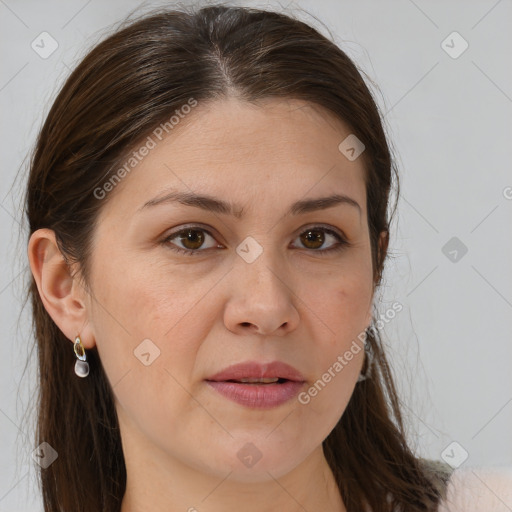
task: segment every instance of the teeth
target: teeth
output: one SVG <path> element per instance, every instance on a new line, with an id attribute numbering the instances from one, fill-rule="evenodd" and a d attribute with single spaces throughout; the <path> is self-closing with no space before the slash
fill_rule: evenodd
<path id="1" fill-rule="evenodd" d="M 245 378 L 237 380 L 242 383 L 273 383 L 278 382 L 279 378 Z"/>

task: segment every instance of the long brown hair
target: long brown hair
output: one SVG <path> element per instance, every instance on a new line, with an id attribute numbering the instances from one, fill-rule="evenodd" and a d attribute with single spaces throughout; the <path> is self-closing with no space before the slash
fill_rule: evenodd
<path id="1" fill-rule="evenodd" d="M 69 264 L 77 262 L 84 285 L 88 288 L 91 241 L 99 211 L 109 201 L 95 194 L 114 174 L 129 153 L 159 125 L 191 98 L 200 103 L 232 96 L 252 102 L 268 98 L 299 99 L 319 105 L 342 120 L 365 146 L 364 159 L 368 218 L 375 286 L 379 287 L 388 249 L 378 250 L 379 233 L 388 232 L 397 204 L 389 216 L 390 193 L 394 181 L 398 199 L 398 176 L 377 105 L 355 64 L 338 46 L 309 25 L 282 13 L 220 4 L 201 8 L 160 9 L 123 23 L 85 56 L 63 85 L 44 122 L 31 156 L 25 203 L 30 235 L 38 228 L 54 229 L 59 247 Z M 91 372 L 87 379 L 77 379 L 73 372 L 75 357 L 68 340 L 46 312 L 33 277 L 26 291 L 32 306 L 34 335 L 37 342 L 39 390 L 35 446 L 47 441 L 60 455 L 55 462 L 39 473 L 45 511 L 118 511 L 125 490 L 126 472 L 112 390 L 95 348 L 88 351 Z M 442 480 L 408 448 L 397 393 L 377 328 L 369 329 L 367 341 L 373 355 L 370 378 L 358 383 L 343 416 L 323 443 L 324 452 L 348 511 L 435 511 L 443 489 Z"/>

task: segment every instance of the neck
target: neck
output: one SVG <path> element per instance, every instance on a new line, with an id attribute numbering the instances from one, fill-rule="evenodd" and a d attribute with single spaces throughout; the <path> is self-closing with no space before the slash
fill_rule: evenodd
<path id="1" fill-rule="evenodd" d="M 139 458 L 137 454 L 129 451 L 125 456 L 127 475 L 127 485 L 120 512 L 143 512 L 149 510 L 156 512 L 184 511 L 191 512 L 207 511 L 212 512 L 223 512 L 242 508 L 246 512 L 272 512 L 276 510 L 283 512 L 295 512 L 299 510 L 321 510 L 325 512 L 346 512 L 339 490 L 320 445 L 309 457 L 287 474 L 276 478 L 267 471 L 267 477 L 256 482 L 239 481 L 234 477 L 233 470 L 221 475 L 200 471 L 168 457 L 154 457 L 147 454 Z"/>

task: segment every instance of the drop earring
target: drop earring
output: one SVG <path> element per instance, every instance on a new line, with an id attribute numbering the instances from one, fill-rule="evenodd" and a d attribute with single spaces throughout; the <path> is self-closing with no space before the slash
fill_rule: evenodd
<path id="1" fill-rule="evenodd" d="M 364 348 L 366 359 L 366 370 L 364 374 L 362 372 L 358 377 L 357 383 L 358 382 L 363 381 L 367 379 L 371 378 L 371 369 L 373 358 L 372 352 L 370 347 L 366 340 L 365 340 L 364 344 Z"/>
<path id="2" fill-rule="evenodd" d="M 74 346 L 74 351 L 77 359 L 75 363 L 75 368 L 74 368 L 76 375 L 82 378 L 87 377 L 89 373 L 89 365 L 86 361 L 86 356 L 85 349 L 82 343 L 79 335 L 77 335 L 75 339 Z"/>

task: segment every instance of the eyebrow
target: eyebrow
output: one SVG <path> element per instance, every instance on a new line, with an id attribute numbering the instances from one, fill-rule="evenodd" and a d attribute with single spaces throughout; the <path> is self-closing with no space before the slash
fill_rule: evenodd
<path id="1" fill-rule="evenodd" d="M 138 211 L 141 211 L 157 205 L 173 203 L 177 203 L 198 208 L 215 213 L 233 216 L 238 219 L 244 218 L 245 212 L 243 207 L 209 195 L 203 195 L 190 192 L 186 192 L 174 191 L 163 196 L 154 198 L 146 202 Z M 341 194 L 334 194 L 330 196 L 312 199 L 299 200 L 291 205 L 286 215 L 298 215 L 320 210 L 327 209 L 342 204 L 350 205 L 358 209 L 361 216 L 361 207 L 355 200 L 348 196 Z"/>

